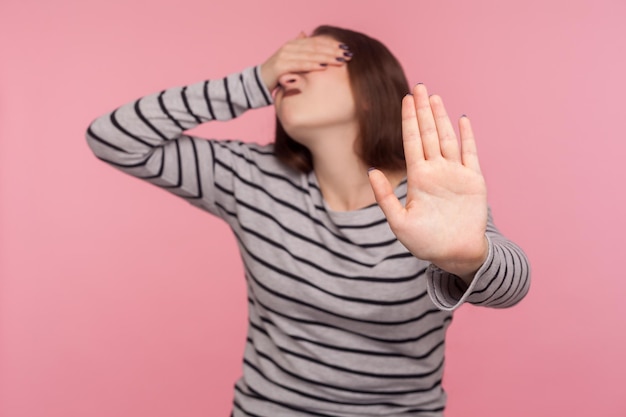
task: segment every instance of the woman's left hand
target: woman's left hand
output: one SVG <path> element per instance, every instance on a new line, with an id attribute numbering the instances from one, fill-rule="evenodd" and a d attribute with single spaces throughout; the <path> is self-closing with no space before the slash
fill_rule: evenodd
<path id="1" fill-rule="evenodd" d="M 469 119 L 464 116 L 459 119 L 460 145 L 440 97 L 436 95 L 429 97 L 425 85 L 419 84 L 413 88 L 413 95 L 407 95 L 402 101 L 402 131 L 407 170 L 408 192 L 405 207 L 396 197 L 390 183 L 380 170 L 371 170 L 369 177 L 378 203 L 385 215 L 392 230 L 403 245 L 418 258 L 429 261 L 444 270 L 459 276 L 468 283 L 487 257 L 488 245 L 485 235 L 487 222 L 487 195 L 485 182 L 480 169 L 475 142 Z"/>

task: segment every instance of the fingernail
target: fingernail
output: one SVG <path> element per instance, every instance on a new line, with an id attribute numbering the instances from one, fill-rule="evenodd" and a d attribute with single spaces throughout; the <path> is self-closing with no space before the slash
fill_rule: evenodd
<path id="1" fill-rule="evenodd" d="M 340 62 L 346 62 L 346 60 L 342 57 L 337 57 L 336 60 Z"/>
<path id="2" fill-rule="evenodd" d="M 352 57 L 353 55 L 353 53 L 348 51 L 349 52 L 344 52 L 343 56 L 344 55 L 346 57 Z"/>
<path id="3" fill-rule="evenodd" d="M 416 86 L 419 85 L 423 85 L 423 83 L 422 82 L 418 82 L 416 85 Z"/>
<path id="4" fill-rule="evenodd" d="M 370 168 L 369 167 L 367 171 L 368 177 L 369 175 L 372 171 L 376 169 L 375 167 L 371 167 Z"/>
<path id="5" fill-rule="evenodd" d="M 462 113 L 461 118 L 462 118 L 466 117 L 465 118 L 469 117 L 465 114 L 463 114 Z"/>
<path id="6" fill-rule="evenodd" d="M 345 50 L 349 50 L 349 47 L 345 44 L 340 44 L 339 46 L 340 48 Z"/>
<path id="7" fill-rule="evenodd" d="M 320 63 L 320 66 L 325 67 L 329 64 L 326 63 Z"/>

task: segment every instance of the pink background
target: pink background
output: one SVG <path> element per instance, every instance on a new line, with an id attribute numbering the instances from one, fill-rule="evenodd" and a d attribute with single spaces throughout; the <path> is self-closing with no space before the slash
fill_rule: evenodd
<path id="1" fill-rule="evenodd" d="M 179 0 L 171 3 L 142 0 L 79 1 L 3 0 L 0 6 L 0 409 L 1 417 L 228 416 L 231 405 L 233 382 L 240 373 L 246 321 L 244 283 L 234 240 L 223 223 L 162 191 L 117 172 L 96 159 L 87 148 L 83 133 L 91 119 L 125 102 L 163 88 L 221 76 L 261 62 L 287 39 L 325 22 L 364 31 L 386 43 L 403 62 L 411 83 L 422 82 L 443 97 L 452 115 L 466 113 L 472 118 L 497 225 L 528 252 L 534 272 L 531 292 L 521 305 L 505 312 L 462 306 L 449 333 L 445 386 L 450 395 L 448 416 L 591 416 L 626 416 L 626 321 L 625 224 L 626 4 L 623 0 L 501 1 L 239 1 Z M 237 121 L 201 127 L 199 134 L 267 142 L 272 133 L 272 109 L 250 112 Z"/>

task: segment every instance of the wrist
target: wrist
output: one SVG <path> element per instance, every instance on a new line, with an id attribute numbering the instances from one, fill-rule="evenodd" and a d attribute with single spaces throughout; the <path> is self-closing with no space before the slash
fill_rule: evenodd
<path id="1" fill-rule="evenodd" d="M 269 67 L 271 65 L 266 61 L 265 63 L 261 64 L 260 69 L 260 73 L 262 81 L 270 92 L 276 88 L 278 81 L 278 77 L 276 77 Z"/>
<path id="2" fill-rule="evenodd" d="M 438 261 L 431 262 L 440 269 L 457 276 L 469 285 L 478 271 L 480 269 L 487 259 L 489 254 L 489 242 L 486 236 L 482 239 L 482 243 L 477 249 L 474 255 L 468 258 L 462 259 L 450 259 Z"/>

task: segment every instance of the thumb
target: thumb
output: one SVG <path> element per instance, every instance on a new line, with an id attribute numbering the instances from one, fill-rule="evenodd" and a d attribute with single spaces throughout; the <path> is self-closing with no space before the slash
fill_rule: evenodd
<path id="1" fill-rule="evenodd" d="M 390 224 L 400 215 L 404 208 L 394 192 L 390 182 L 382 171 L 371 168 L 368 172 L 369 181 L 374 193 L 376 201 L 381 208 L 387 219 Z"/>

